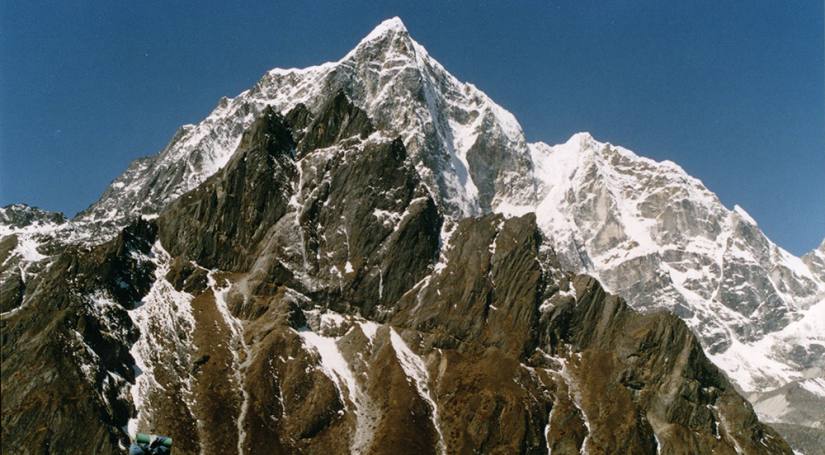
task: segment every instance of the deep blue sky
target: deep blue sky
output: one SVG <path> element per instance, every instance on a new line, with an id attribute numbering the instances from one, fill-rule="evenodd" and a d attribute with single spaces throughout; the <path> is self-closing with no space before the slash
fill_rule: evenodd
<path id="1" fill-rule="evenodd" d="M 180 124 L 200 121 L 223 95 L 233 96 L 252 85 L 268 68 L 304 66 L 340 58 L 381 20 L 398 14 L 415 39 L 461 80 L 471 81 L 516 115 L 530 139 L 559 144 L 578 131 L 588 130 L 598 139 L 620 144 L 651 158 L 672 160 L 703 181 L 730 208 L 736 202 L 748 210 L 772 239 L 797 255 L 811 249 L 825 237 L 825 83 L 823 1 L 586 1 L 381 3 L 366 2 L 226 2 L 141 1 L 136 2 L 90 1 L 0 2 L 0 205 L 19 201 L 71 214 L 89 205 L 132 159 L 159 151 Z"/>

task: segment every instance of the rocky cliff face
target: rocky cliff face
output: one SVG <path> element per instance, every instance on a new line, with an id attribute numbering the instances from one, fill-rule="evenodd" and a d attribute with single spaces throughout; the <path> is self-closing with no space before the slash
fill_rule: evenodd
<path id="1" fill-rule="evenodd" d="M 300 70 L 271 70 L 256 86 L 233 99 L 224 99 L 203 123 L 182 127 L 163 152 L 134 162 L 91 207 L 70 222 L 17 205 L 0 211 L 0 302 L 3 331 L 3 451 L 117 452 L 134 429 L 171 434 L 180 453 L 430 453 L 582 453 L 788 453 L 787 444 L 754 416 L 752 408 L 702 352 L 703 345 L 744 390 L 760 393 L 817 375 L 817 350 L 825 346 L 814 326 L 823 287 L 817 252 L 799 261 L 772 244 L 742 210 L 727 211 L 708 190 L 671 163 L 656 163 L 580 134 L 561 147 L 527 143 L 516 120 L 473 86 L 456 80 L 415 41 L 397 18 L 381 24 L 340 61 Z M 627 300 L 609 295 L 595 279 L 578 273 L 593 275 Z M 788 422 L 792 413 L 764 412 L 760 414 Z M 758 345 L 761 355 L 754 362 L 742 353 Z M 671 310 L 689 323 L 663 313 L 648 313 L 657 307 Z"/>
<path id="2" fill-rule="evenodd" d="M 163 210 L 156 220 L 135 220 L 114 239 L 94 248 L 69 248 L 54 256 L 26 289 L 16 312 L 3 316 L 3 452 L 66 450 L 76 453 L 118 453 L 126 442 L 126 429 L 160 432 L 174 437 L 177 453 L 548 453 L 711 453 L 791 453 L 777 433 L 758 421 L 751 407 L 703 354 L 700 344 L 681 320 L 665 313 L 638 314 L 620 298 L 607 294 L 593 278 L 564 272 L 531 214 L 510 219 L 497 214 L 448 221 L 413 166 L 404 143 L 372 128 L 373 122 L 344 96 L 336 95 L 315 112 L 299 107 L 282 115 L 268 108 L 252 123 L 225 167 Z"/>

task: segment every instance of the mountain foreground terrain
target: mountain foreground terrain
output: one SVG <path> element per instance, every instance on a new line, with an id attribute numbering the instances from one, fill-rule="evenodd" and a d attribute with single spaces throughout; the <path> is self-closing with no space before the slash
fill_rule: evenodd
<path id="1" fill-rule="evenodd" d="M 726 209 L 712 192 L 673 163 L 653 161 L 580 133 L 558 146 L 527 142 L 516 119 L 473 86 L 456 80 L 413 39 L 396 17 L 382 23 L 341 60 L 309 68 L 269 71 L 253 88 L 220 103 L 202 123 L 182 127 L 160 154 L 133 162 L 93 205 L 72 220 L 20 204 L 0 210 L 0 307 L 2 314 L 2 453 L 121 453 L 133 431 L 168 434 L 178 453 L 792 453 L 785 439 L 803 453 L 820 454 L 825 438 L 825 245 L 798 259 L 771 242 L 742 208 Z"/>

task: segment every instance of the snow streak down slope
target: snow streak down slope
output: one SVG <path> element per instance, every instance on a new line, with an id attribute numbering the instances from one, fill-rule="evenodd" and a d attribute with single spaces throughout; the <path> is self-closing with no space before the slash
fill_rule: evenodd
<path id="1" fill-rule="evenodd" d="M 595 275 L 607 286 L 642 310 L 665 307 L 683 318 L 699 334 L 711 356 L 747 391 L 760 391 L 804 377 L 806 370 L 822 368 L 821 357 L 825 344 L 822 332 L 799 323 L 825 299 L 825 284 L 805 263 L 771 242 L 741 207 L 729 210 L 702 183 L 671 162 L 658 162 L 638 156 L 627 149 L 596 141 L 587 133 L 576 134 L 567 143 L 551 147 L 542 143 L 530 144 L 539 190 L 537 206 L 499 205 L 496 210 L 511 214 L 536 211 L 541 229 L 549 236 L 566 268 Z"/>

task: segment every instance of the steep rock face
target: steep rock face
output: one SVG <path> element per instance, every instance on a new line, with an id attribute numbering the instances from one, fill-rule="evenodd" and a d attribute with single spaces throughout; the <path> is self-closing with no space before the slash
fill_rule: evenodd
<path id="1" fill-rule="evenodd" d="M 326 284 L 355 301 L 365 314 L 370 314 L 375 306 L 387 302 L 393 302 L 419 278 L 436 257 L 441 220 L 433 199 L 409 162 L 406 148 L 398 138 L 390 139 L 380 132 L 363 141 L 344 140 L 338 147 L 330 147 L 317 131 L 330 129 L 329 122 L 322 119 L 337 116 L 325 113 L 310 125 L 307 135 L 301 141 L 300 148 L 306 151 L 301 161 L 301 175 L 293 205 L 298 207 L 296 218 L 300 226 L 301 238 L 302 272 L 311 276 L 308 287 L 313 288 Z M 350 112 L 336 117 L 359 119 L 366 115 L 339 94 L 324 109 Z M 352 131 L 352 138 L 366 138 L 372 131 L 371 121 L 365 120 L 360 130 Z M 339 122 L 337 129 L 343 132 L 352 129 L 352 122 Z"/>
<path id="2" fill-rule="evenodd" d="M 763 450 L 768 441 L 776 437 L 775 433 L 758 424 L 751 408 L 734 390 L 721 372 L 706 359 L 697 340 L 683 322 L 671 314 L 661 313 L 637 314 L 616 297 L 607 295 L 593 278 L 578 276 L 572 281 L 577 297 L 574 304 L 570 300 L 553 306 L 544 316 L 550 320 L 549 337 L 557 343 L 556 352 L 562 347 L 578 352 L 565 362 L 573 378 L 579 378 L 578 390 L 584 415 L 588 418 L 592 434 L 585 445 L 589 451 L 606 452 L 625 443 L 629 452 L 642 451 L 653 432 L 655 446 L 664 453 L 706 453 L 732 451 L 749 452 Z M 614 430 L 618 427 L 635 435 L 638 441 L 628 441 Z M 728 423 L 733 419 L 740 423 L 738 428 L 731 428 Z M 629 413 L 618 411 L 627 407 L 634 411 Z M 771 446 L 771 450 L 778 450 L 779 446 Z"/>
<path id="3" fill-rule="evenodd" d="M 538 317 L 537 308 L 544 285 L 541 266 L 538 260 L 539 236 L 535 229 L 535 220 L 531 214 L 522 218 L 505 219 L 499 215 L 489 215 L 479 219 L 464 219 L 456 225 L 442 250 L 442 256 L 435 272 L 417 285 L 412 291 L 404 295 L 398 305 L 401 311 L 392 316 L 393 323 L 421 331 L 445 335 L 444 345 L 458 345 L 462 340 L 471 339 L 480 344 L 492 346 L 517 358 L 529 350 L 536 334 Z"/>
<path id="4" fill-rule="evenodd" d="M 237 152 L 224 169 L 213 176 L 197 189 L 174 202 L 160 220 L 160 240 L 170 246 L 172 255 L 183 255 L 209 268 L 220 268 L 231 271 L 244 269 L 248 267 L 257 246 L 266 236 L 268 228 L 287 212 L 289 198 L 292 187 L 288 184 L 297 174 L 293 159 L 295 144 L 282 116 L 270 110 L 265 110 L 244 135 Z"/>
<path id="5" fill-rule="evenodd" d="M 339 141 L 356 136 L 365 139 L 374 129 L 373 125 L 365 112 L 355 107 L 343 92 L 338 92 L 321 110 L 321 115 L 310 121 L 303 119 L 304 106 L 294 108 L 295 113 L 289 114 L 288 118 L 296 118 L 296 130 L 302 128 L 301 123 L 307 123 L 307 133 L 302 139 L 300 152 L 306 152 L 315 149 L 327 147 Z"/>
<path id="6" fill-rule="evenodd" d="M 159 218 L 161 240 L 173 256 L 184 255 L 204 267 L 236 272 L 252 272 L 248 285 L 270 289 L 283 283 L 310 292 L 344 294 L 366 313 L 383 302 L 393 302 L 415 282 L 435 259 L 441 221 L 434 202 L 407 161 L 407 154 L 403 142 L 378 135 L 366 141 L 373 128 L 364 113 L 339 93 L 323 106 L 321 113 L 305 126 L 299 125 L 288 130 L 285 121 L 299 117 L 293 111 L 282 117 L 269 111 L 251 127 L 233 158 L 227 166 L 197 189 L 172 204 Z"/>

